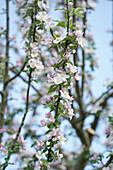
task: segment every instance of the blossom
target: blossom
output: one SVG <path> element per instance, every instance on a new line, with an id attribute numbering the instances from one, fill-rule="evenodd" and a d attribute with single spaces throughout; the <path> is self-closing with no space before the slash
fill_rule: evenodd
<path id="1" fill-rule="evenodd" d="M 44 2 L 42 1 L 38 1 L 38 5 L 40 9 L 45 9 L 46 6 Z"/>
<path id="2" fill-rule="evenodd" d="M 79 38 L 75 39 L 77 40 L 79 45 L 82 47 L 83 47 L 83 38 Z"/>
<path id="3" fill-rule="evenodd" d="M 2 30 L 5 28 L 2 26 L 0 28 Z"/>
<path id="4" fill-rule="evenodd" d="M 50 117 L 49 122 L 51 123 L 55 122 L 55 118 L 54 117 Z"/>
<path id="5" fill-rule="evenodd" d="M 36 66 L 36 59 L 33 58 L 29 60 L 28 63 L 29 64 L 31 68 L 35 68 Z"/>
<path id="6" fill-rule="evenodd" d="M 26 141 L 26 139 L 25 141 L 23 136 L 19 136 L 19 141 L 17 142 L 21 143 L 25 143 Z"/>
<path id="7" fill-rule="evenodd" d="M 42 154 L 40 152 L 36 152 L 36 156 L 40 161 L 42 158 Z"/>
<path id="8" fill-rule="evenodd" d="M 64 91 L 64 93 L 61 89 L 60 91 L 61 93 L 61 97 L 69 99 L 70 96 L 69 95 L 67 91 Z"/>
<path id="9" fill-rule="evenodd" d="M 77 81 L 81 79 L 81 76 L 80 78 L 79 73 L 76 73 L 74 78 L 76 79 L 74 80 L 78 80 Z"/>
<path id="10" fill-rule="evenodd" d="M 59 73 L 57 76 L 53 78 L 55 84 L 61 84 L 64 80 L 60 75 Z"/>
<path id="11" fill-rule="evenodd" d="M 93 157 L 91 158 L 94 160 L 96 160 L 99 155 L 99 153 L 94 153 Z"/>
<path id="12" fill-rule="evenodd" d="M 60 133 L 61 132 L 59 128 L 55 129 L 54 127 L 50 133 L 51 136 L 56 136 L 57 138 Z"/>
<path id="13" fill-rule="evenodd" d="M 57 44 L 65 38 L 62 36 L 58 37 L 57 36 L 55 40 L 53 40 L 54 45 L 55 44 Z"/>
<path id="14" fill-rule="evenodd" d="M 88 0 L 88 2 L 89 6 L 93 8 L 94 10 L 96 6 L 96 5 L 92 0 Z"/>
<path id="15" fill-rule="evenodd" d="M 42 148 L 45 144 L 43 139 L 40 139 L 38 142 L 37 146 L 40 148 Z"/>
<path id="16" fill-rule="evenodd" d="M 39 165 L 42 166 L 43 166 L 43 162 L 41 161 L 39 161 Z"/>
<path id="17" fill-rule="evenodd" d="M 31 43 L 30 42 L 30 46 L 33 50 L 37 50 L 38 44 L 35 42 Z"/>
<path id="18" fill-rule="evenodd" d="M 42 62 L 37 60 L 36 63 L 36 68 L 39 69 L 43 70 L 44 69 L 44 65 L 43 67 Z"/>
<path id="19" fill-rule="evenodd" d="M 58 149 L 57 151 L 56 149 L 55 153 L 55 157 L 60 163 L 61 161 L 62 156 L 63 158 L 63 154 L 60 154 Z"/>
<path id="20" fill-rule="evenodd" d="M 68 113 L 70 120 L 71 120 L 74 115 L 73 110 L 74 109 L 68 109 Z"/>
<path id="21" fill-rule="evenodd" d="M 77 72 L 77 67 L 69 63 L 67 63 L 67 68 L 68 68 L 71 70 L 69 71 L 73 73 Z"/>
<path id="22" fill-rule="evenodd" d="M 47 17 L 47 13 L 44 11 L 40 11 L 42 12 L 38 12 L 37 16 L 36 14 L 36 19 L 42 21 L 46 21 L 48 16 Z"/>
<path id="23" fill-rule="evenodd" d="M 44 30 L 40 29 L 36 29 L 37 33 L 41 35 L 44 33 Z"/>
<path id="24" fill-rule="evenodd" d="M 2 53 L 0 56 L 0 59 L 5 58 L 5 57 Z"/>
<path id="25" fill-rule="evenodd" d="M 53 83 L 54 81 L 54 80 L 51 74 L 47 74 L 47 80 L 49 83 Z"/>
<path id="26" fill-rule="evenodd" d="M 76 35 L 79 39 L 83 34 L 83 32 L 81 30 L 77 30 L 76 33 Z"/>
<path id="27" fill-rule="evenodd" d="M 57 141 L 58 139 L 58 137 L 54 137 L 53 139 L 52 137 L 52 141 Z"/>
<path id="28" fill-rule="evenodd" d="M 47 112 L 49 113 L 46 113 L 45 117 L 47 118 L 51 117 L 51 112 Z"/>
<path id="29" fill-rule="evenodd" d="M 33 1 L 35 0 L 28 0 L 27 4 L 28 2 L 28 6 L 29 5 L 35 2 Z"/>
<path id="30" fill-rule="evenodd" d="M 105 130 L 105 134 L 108 135 L 106 134 L 110 134 L 110 127 L 107 127 Z"/>
<path id="31" fill-rule="evenodd" d="M 66 139 L 63 134 L 62 134 L 58 136 L 58 138 L 61 144 L 64 145 L 66 140 Z"/>
<path id="32" fill-rule="evenodd" d="M 68 76 L 65 72 L 62 71 L 60 75 L 58 76 L 61 76 L 64 80 L 65 82 L 66 78 L 69 78 L 69 74 Z"/>
<path id="33" fill-rule="evenodd" d="M 43 119 L 40 121 L 42 126 L 46 126 L 46 123 L 44 119 Z"/>

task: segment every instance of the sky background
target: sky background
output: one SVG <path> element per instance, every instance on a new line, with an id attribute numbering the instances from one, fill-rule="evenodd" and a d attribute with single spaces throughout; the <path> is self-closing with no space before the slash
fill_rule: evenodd
<path id="1" fill-rule="evenodd" d="M 94 75 L 96 78 L 92 85 L 94 90 L 97 95 L 101 94 L 101 93 L 103 90 L 103 85 L 106 79 L 109 78 L 112 80 L 113 80 L 113 76 L 112 63 L 111 61 L 112 57 L 112 49 L 110 45 L 109 45 L 112 39 L 112 35 L 111 34 L 106 32 L 106 30 L 111 29 L 112 29 L 112 2 L 107 0 L 98 0 L 98 2 L 95 11 L 90 14 L 89 20 L 92 26 L 91 30 L 93 35 L 94 35 L 94 39 L 97 50 L 96 48 L 96 56 L 99 58 L 98 63 L 99 67 L 96 71 Z"/>

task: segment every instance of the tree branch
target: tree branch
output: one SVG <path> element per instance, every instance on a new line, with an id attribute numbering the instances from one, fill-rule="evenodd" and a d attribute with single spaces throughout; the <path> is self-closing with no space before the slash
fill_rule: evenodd
<path id="1" fill-rule="evenodd" d="M 38 89 L 34 86 L 31 84 L 31 87 L 37 92 L 40 97 L 42 96 Z M 27 81 L 24 77 L 19 74 L 18 76 L 19 77 L 25 82 L 27 83 Z M 10 70 L 11 71 L 16 74 L 18 74 L 12 67 Z"/>
<path id="2" fill-rule="evenodd" d="M 113 154 L 112 156 L 111 154 L 109 159 L 103 167 L 104 169 L 104 167 L 108 167 L 112 162 L 113 158 Z"/>
<path id="3" fill-rule="evenodd" d="M 9 83 L 21 74 L 21 72 L 24 70 L 26 63 L 25 61 L 19 72 L 18 73 L 17 72 L 15 76 L 9 79 L 6 83 L 7 85 Z"/>
<path id="4" fill-rule="evenodd" d="M 83 61 L 82 70 L 82 75 L 83 73 L 82 78 L 82 83 L 81 96 L 83 97 L 84 88 L 85 78 L 85 52 L 83 48 L 82 50 L 82 63 Z M 83 25 L 84 26 L 83 33 L 83 38 L 85 38 L 85 34 L 86 30 L 85 26 L 86 22 L 87 10 L 84 12 Z M 85 1 L 87 5 L 87 0 L 85 0 Z"/>
<path id="5" fill-rule="evenodd" d="M 14 149 L 16 141 L 17 141 L 20 134 L 22 128 L 24 124 L 25 119 L 28 112 L 29 104 L 29 95 L 30 89 L 31 75 L 31 71 L 30 69 L 29 78 L 28 87 L 27 91 L 27 95 L 26 99 L 27 97 L 26 102 L 26 110 L 22 119 L 22 121 L 19 127 L 19 129 L 15 138 L 13 142 L 13 144 L 11 150 L 13 150 L 14 153 Z M 5 164 L 6 164 L 3 168 L 3 170 L 6 170 L 4 169 L 8 166 L 8 162 L 11 156 L 9 153 L 8 156 Z"/>

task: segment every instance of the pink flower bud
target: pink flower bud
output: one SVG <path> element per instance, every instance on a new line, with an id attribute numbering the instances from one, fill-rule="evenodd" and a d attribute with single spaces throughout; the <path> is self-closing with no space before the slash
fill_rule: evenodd
<path id="1" fill-rule="evenodd" d="M 110 134 L 110 128 L 108 126 L 105 130 L 105 134 L 108 135 L 106 134 Z"/>
<path id="2" fill-rule="evenodd" d="M 43 166 L 43 162 L 41 160 L 40 162 L 40 166 Z"/>
<path id="3" fill-rule="evenodd" d="M 51 68 L 52 64 L 53 63 L 48 63 L 48 67 L 49 65 Z"/>
<path id="4" fill-rule="evenodd" d="M 64 91 L 63 87 L 62 89 L 61 89 L 63 93 Z"/>
<path id="5" fill-rule="evenodd" d="M 46 126 L 46 123 L 44 119 L 43 119 L 40 121 L 42 126 Z"/>
<path id="6" fill-rule="evenodd" d="M 0 28 L 2 30 L 5 28 L 2 26 Z"/>
<path id="7" fill-rule="evenodd" d="M 38 54 L 42 53 L 40 52 L 42 51 L 38 50 Z"/>
<path id="8" fill-rule="evenodd" d="M 49 113 L 46 113 L 45 117 L 47 118 L 51 117 L 51 112 L 47 112 Z"/>
<path id="9" fill-rule="evenodd" d="M 46 105 L 46 103 L 44 102 L 41 104 Z"/>
<path id="10" fill-rule="evenodd" d="M 15 165 L 15 162 L 12 162 L 12 165 Z"/>

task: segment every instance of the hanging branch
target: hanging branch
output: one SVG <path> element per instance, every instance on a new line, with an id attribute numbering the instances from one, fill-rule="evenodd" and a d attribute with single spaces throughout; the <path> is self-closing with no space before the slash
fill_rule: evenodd
<path id="1" fill-rule="evenodd" d="M 79 110 L 82 117 L 83 115 L 83 111 L 81 97 L 80 93 L 79 82 L 77 81 L 75 81 L 75 86 L 77 97 L 77 101 L 79 105 Z M 76 65 L 77 59 L 78 58 L 77 54 L 77 50 L 76 48 L 76 53 L 73 54 L 73 57 L 74 65 Z M 75 14 L 73 14 L 72 23 L 73 21 L 73 26 L 75 26 L 76 18 L 75 19 Z M 74 0 L 73 4 L 73 8 L 76 8 L 76 0 Z M 73 29 L 73 31 L 74 31 L 74 30 Z"/>
<path id="2" fill-rule="evenodd" d="M 29 76 L 28 87 L 27 92 L 26 105 L 26 110 L 22 119 L 22 121 L 19 127 L 19 128 L 18 132 L 14 141 L 14 143 L 17 141 L 20 134 L 22 128 L 24 124 L 25 119 L 28 112 L 29 104 L 29 97 L 30 87 L 31 79 L 31 75 L 32 71 L 30 70 Z"/>
<path id="3" fill-rule="evenodd" d="M 84 90 L 85 76 L 85 52 L 83 48 L 82 51 L 82 63 L 83 61 L 82 70 L 82 83 L 81 96 L 83 97 Z M 85 13 L 84 11 L 83 25 L 84 26 L 83 33 L 83 38 L 85 38 L 86 30 L 85 26 L 86 22 L 87 12 L 87 7 Z M 87 0 L 85 0 L 86 4 L 87 6 Z"/>
<path id="4" fill-rule="evenodd" d="M 13 142 L 13 144 L 11 148 L 11 149 L 14 153 L 15 144 L 17 141 L 19 137 L 20 133 L 25 121 L 25 119 L 27 115 L 29 107 L 29 94 L 30 90 L 31 80 L 32 69 L 30 69 L 29 74 L 28 86 L 26 100 L 26 110 L 22 119 L 22 121 L 19 127 L 19 129 L 15 138 Z M 5 163 L 3 164 L 5 164 L 3 168 L 3 170 L 5 170 L 5 169 L 8 165 L 9 160 L 11 156 L 9 153 Z M 33 42 L 35 41 L 35 37 L 34 39 L 35 35 L 35 34 L 36 28 L 34 28 L 35 31 L 33 31 Z M 32 19 L 32 24 L 34 21 L 33 20 L 33 16 Z"/>
<path id="5" fill-rule="evenodd" d="M 19 127 L 19 129 L 15 138 L 13 142 L 13 144 L 11 148 L 11 149 L 14 153 L 15 144 L 17 141 L 20 134 L 22 128 L 24 124 L 25 119 L 28 112 L 29 104 L 29 93 L 30 89 L 31 75 L 31 71 L 30 69 L 29 78 L 28 87 L 27 92 L 26 105 L 26 110 L 22 119 L 22 121 Z M 3 170 L 5 170 L 5 169 L 8 165 L 9 160 L 11 156 L 9 153 L 6 161 L 5 163 L 5 167 L 4 165 Z"/>

